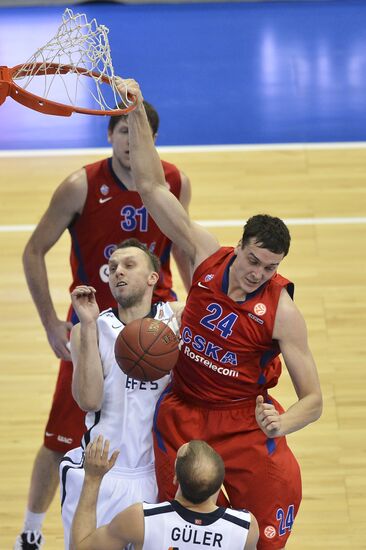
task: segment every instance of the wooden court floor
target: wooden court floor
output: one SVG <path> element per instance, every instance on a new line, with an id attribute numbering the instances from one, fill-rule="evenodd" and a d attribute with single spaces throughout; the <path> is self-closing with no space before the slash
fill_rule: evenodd
<path id="1" fill-rule="evenodd" d="M 356 224 L 334 219 L 331 223 L 310 222 L 314 218 L 353 218 L 366 216 L 366 165 L 364 149 L 304 149 L 163 154 L 163 158 L 176 164 L 191 177 L 193 188 L 191 214 L 194 219 L 209 221 L 210 228 L 224 244 L 234 244 L 240 239 L 241 227 L 227 220 L 243 220 L 253 214 L 267 212 L 288 219 L 306 218 L 309 222 L 291 223 L 292 249 L 279 270 L 296 283 L 295 298 L 307 321 L 310 342 L 319 370 L 324 396 L 324 414 L 318 422 L 287 438 L 302 467 L 304 499 L 287 548 L 299 550 L 359 550 L 365 548 L 366 508 L 366 368 L 366 294 L 366 230 L 365 217 Z M 0 400 L 2 421 L 0 427 L 0 550 L 10 550 L 21 525 L 33 459 L 41 441 L 56 377 L 58 361 L 51 352 L 26 286 L 21 263 L 21 254 L 30 232 L 26 227 L 20 230 L 19 225 L 35 224 L 44 210 L 54 188 L 71 171 L 98 158 L 94 156 L 40 156 L 32 158 L 0 158 L 1 263 L 0 280 L 1 315 L 0 320 Z M 64 236 L 47 257 L 52 293 L 60 316 L 64 317 L 69 299 L 68 237 Z M 56 498 L 45 522 L 46 549 L 57 550 L 63 549 L 59 504 Z M 274 395 L 287 407 L 296 398 L 285 369 Z M 182 288 L 176 276 L 176 287 L 182 296 Z"/>

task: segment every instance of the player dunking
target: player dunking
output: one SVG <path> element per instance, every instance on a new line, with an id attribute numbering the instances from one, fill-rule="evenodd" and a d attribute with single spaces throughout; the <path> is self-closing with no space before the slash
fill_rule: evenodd
<path id="1" fill-rule="evenodd" d="M 154 296 L 154 300 L 174 300 L 169 260 L 172 243 L 161 232 L 146 210 L 137 192 L 130 168 L 129 155 L 129 139 L 126 116 L 110 117 L 108 137 L 113 149 L 112 157 L 87 166 L 70 175 L 56 190 L 46 211 L 25 248 L 23 259 L 27 282 L 52 348 L 61 361 L 58 379 L 43 444 L 39 451 L 34 464 L 23 531 L 16 541 L 15 550 L 33 550 L 39 548 L 42 542 L 41 527 L 44 516 L 52 500 L 58 485 L 58 472 L 59 462 L 64 453 L 78 445 L 85 428 L 84 419 L 85 415 L 78 407 L 71 395 L 72 366 L 68 346 L 69 331 L 77 319 L 71 307 L 67 323 L 58 319 L 50 294 L 45 261 L 45 256 L 67 228 L 71 237 L 71 250 L 70 261 L 73 279 L 70 290 L 81 284 L 93 286 L 97 292 L 99 307 L 103 310 L 113 305 L 114 301 L 109 289 L 107 267 L 109 258 L 118 242 L 126 238 L 135 237 L 146 244 L 160 258 L 162 266 L 161 274 Z M 184 208 L 188 209 L 190 198 L 190 184 L 188 178 L 172 164 L 162 162 L 164 177 L 172 192 L 180 201 Z M 158 114 L 150 104 L 145 103 L 150 123 L 150 130 L 155 139 L 159 122 Z M 181 260 L 179 250 L 173 246 L 173 253 L 186 286 L 185 262 Z"/>
<path id="2" fill-rule="evenodd" d="M 223 457 L 226 470 L 225 486 L 232 506 L 249 508 L 257 518 L 260 529 L 259 550 L 271 550 L 284 548 L 301 501 L 301 482 L 299 466 L 286 441 L 285 435 L 300 429 L 319 418 L 322 408 L 322 398 L 316 367 L 308 345 L 305 321 L 291 298 L 293 285 L 277 273 L 278 266 L 289 251 L 290 233 L 282 220 L 266 215 L 253 216 L 246 224 L 239 244 L 235 247 L 221 247 L 214 236 L 192 221 L 176 199 L 164 186 L 164 177 L 149 129 L 138 84 L 131 80 L 121 81 L 120 85 L 139 97 L 139 107 L 128 116 L 131 151 L 131 168 L 144 204 L 163 232 L 186 253 L 194 276 L 183 315 L 181 328 L 182 346 L 172 385 L 162 396 L 155 415 L 154 435 L 156 470 L 161 500 L 174 497 L 172 471 L 177 450 L 185 442 L 193 438 L 206 440 Z M 285 411 L 268 392 L 277 382 L 281 371 L 280 352 L 284 359 L 297 395 L 297 400 Z"/>

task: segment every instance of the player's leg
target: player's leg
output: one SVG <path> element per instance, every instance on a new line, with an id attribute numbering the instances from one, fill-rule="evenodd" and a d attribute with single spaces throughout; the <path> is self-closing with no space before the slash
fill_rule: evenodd
<path id="1" fill-rule="evenodd" d="M 155 465 L 156 477 L 159 493 L 158 498 L 159 502 L 174 499 L 177 488 L 173 483 L 174 475 L 174 467 L 177 451 L 181 445 L 192 439 L 202 439 L 201 423 L 201 410 L 192 406 L 182 402 L 171 390 L 169 385 L 160 398 L 155 411 L 153 432 L 154 440 Z"/>
<path id="2" fill-rule="evenodd" d="M 28 509 L 38 514 L 43 513 L 48 509 L 52 501 L 58 486 L 59 481 L 58 470 L 61 459 L 63 454 L 46 448 L 43 445 L 39 450 L 35 460 L 32 473 L 28 499 Z"/>
<path id="3" fill-rule="evenodd" d="M 37 546 L 31 545 L 27 540 L 40 541 L 35 543 L 40 548 L 43 541 L 41 533 L 42 525 L 45 515 L 52 501 L 58 486 L 58 472 L 60 460 L 66 452 L 80 444 L 81 437 L 85 430 L 85 414 L 78 406 L 71 395 L 72 363 L 61 361 L 59 373 L 52 405 L 44 436 L 44 443 L 37 455 L 33 468 L 28 499 L 28 507 L 25 514 L 25 519 L 22 532 L 17 539 L 13 550 L 20 550 L 37 549 Z"/>
<path id="4" fill-rule="evenodd" d="M 62 454 L 50 450 L 43 446 L 39 450 L 34 463 L 33 468 L 28 496 L 28 505 L 25 514 L 23 529 L 22 533 L 17 538 L 14 548 L 16 550 L 40 549 L 43 542 L 43 537 L 41 533 L 42 525 L 46 511 L 52 501 L 58 486 L 58 469 Z"/>
<path id="5" fill-rule="evenodd" d="M 255 515 L 259 525 L 260 533 L 260 538 L 257 546 L 258 550 L 279 550 L 285 547 L 287 540 L 291 533 L 293 523 L 301 502 L 301 478 L 299 466 L 284 437 L 272 439 L 267 439 L 265 435 L 256 425 L 254 410 L 233 411 L 228 414 L 229 420 L 225 429 L 226 438 L 216 448 L 224 458 L 226 470 L 225 485 L 229 495 L 231 505 L 235 508 L 247 508 Z M 242 430 L 238 431 L 237 426 L 241 426 Z"/>
<path id="6" fill-rule="evenodd" d="M 295 458 L 289 449 L 284 439 L 280 438 L 276 440 L 276 448 L 269 457 L 264 451 L 257 454 L 254 468 L 247 467 L 246 459 L 242 455 L 242 471 L 228 469 L 225 481 L 231 504 L 234 508 L 246 507 L 255 515 L 259 525 L 260 538 L 257 546 L 258 550 L 279 550 L 284 548 L 292 530 L 293 524 L 301 502 L 301 478 L 299 466 Z"/>
<path id="7" fill-rule="evenodd" d="M 169 390 L 166 389 L 159 400 L 156 407 L 154 419 L 153 430 L 154 449 L 156 478 L 158 487 L 158 501 L 160 502 L 173 499 L 175 495 L 175 489 L 173 481 L 174 477 L 174 466 L 176 453 L 179 445 L 176 441 L 177 435 L 171 427 L 175 425 L 174 418 L 175 413 L 174 404 L 174 398 L 171 393 L 165 393 Z"/>
<path id="8" fill-rule="evenodd" d="M 34 463 L 28 497 L 28 509 L 35 513 L 45 513 L 48 509 L 55 495 L 59 482 L 59 465 L 64 453 L 52 450 L 42 445 L 37 454 Z"/>
<path id="9" fill-rule="evenodd" d="M 79 447 L 68 452 L 62 459 L 59 469 L 60 495 L 61 505 L 61 512 L 64 534 L 64 538 L 65 550 L 69 550 L 70 542 L 70 535 L 73 517 L 79 500 L 85 475 L 83 467 L 83 449 Z"/>

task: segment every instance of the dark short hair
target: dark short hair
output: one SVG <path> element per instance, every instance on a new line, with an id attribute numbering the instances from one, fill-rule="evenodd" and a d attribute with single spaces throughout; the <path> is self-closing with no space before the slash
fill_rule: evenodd
<path id="1" fill-rule="evenodd" d="M 199 504 L 205 501 L 219 490 L 224 480 L 225 474 L 225 470 L 224 463 L 220 455 L 210 446 L 205 442 L 201 440 L 193 440 L 188 443 L 186 451 L 182 456 L 177 456 L 175 471 L 183 497 L 193 504 Z"/>
<path id="2" fill-rule="evenodd" d="M 116 249 L 122 249 L 132 247 L 138 248 L 144 252 L 148 257 L 150 261 L 152 267 L 155 272 L 159 273 L 161 268 L 160 259 L 153 253 L 150 250 L 145 243 L 140 242 L 137 238 L 130 238 L 123 241 L 117 245 Z"/>
<path id="3" fill-rule="evenodd" d="M 248 219 L 244 227 L 241 243 L 241 248 L 244 248 L 247 243 L 253 238 L 259 247 L 267 249 L 276 254 L 284 254 L 285 257 L 289 250 L 291 238 L 289 230 L 284 222 L 279 218 L 263 214 L 259 214 Z"/>
<path id="4" fill-rule="evenodd" d="M 153 135 L 156 135 L 158 131 L 160 121 L 159 116 L 155 108 L 148 102 L 144 100 L 143 103 L 146 113 Z M 126 119 L 128 115 L 120 115 L 118 116 L 111 116 L 109 120 L 108 129 L 109 132 L 112 133 L 115 127 L 121 119 Z M 124 103 L 119 103 L 117 107 L 122 108 L 125 106 Z"/>

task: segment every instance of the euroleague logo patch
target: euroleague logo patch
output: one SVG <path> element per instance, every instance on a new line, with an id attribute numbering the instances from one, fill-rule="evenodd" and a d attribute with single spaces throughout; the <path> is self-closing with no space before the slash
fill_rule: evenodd
<path id="1" fill-rule="evenodd" d="M 265 304 L 261 303 L 256 303 L 254 307 L 254 313 L 259 316 L 263 316 L 266 312 L 267 308 L 266 308 Z"/>
<path id="2" fill-rule="evenodd" d="M 109 187 L 105 184 L 104 184 L 100 187 L 100 191 L 103 195 L 107 195 L 109 192 Z"/>
<path id="3" fill-rule="evenodd" d="M 264 532 L 264 536 L 265 534 L 266 538 L 271 539 L 275 537 L 276 535 L 276 530 L 273 526 L 269 525 L 270 526 L 265 527 Z"/>

